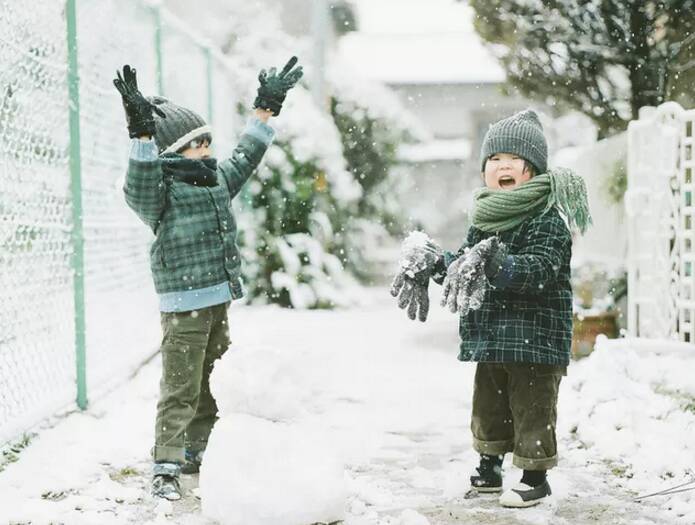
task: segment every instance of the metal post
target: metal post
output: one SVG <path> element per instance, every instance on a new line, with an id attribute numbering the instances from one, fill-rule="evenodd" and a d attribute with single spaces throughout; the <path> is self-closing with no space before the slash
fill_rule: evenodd
<path id="1" fill-rule="evenodd" d="M 313 4 L 312 15 L 312 29 L 314 56 L 313 59 L 313 71 L 311 81 L 311 90 L 315 102 L 321 109 L 328 110 L 328 102 L 326 93 L 325 72 L 325 56 L 327 44 L 330 19 L 329 16 L 329 9 L 326 0 L 312 0 Z"/>
<path id="2" fill-rule="evenodd" d="M 213 114 L 214 110 L 213 101 L 213 60 L 210 47 L 205 47 L 204 50 L 206 61 L 207 102 L 207 108 L 208 124 L 213 125 Z"/>
<path id="3" fill-rule="evenodd" d="M 157 91 L 160 96 L 165 96 L 164 85 L 163 60 L 162 45 L 162 25 L 161 8 L 158 6 L 152 7 L 155 21 L 155 48 L 156 70 L 156 81 Z"/>
<path id="4" fill-rule="evenodd" d="M 73 248 L 72 261 L 74 292 L 75 336 L 77 403 L 78 407 L 83 410 L 87 408 L 86 362 L 86 336 L 84 284 L 84 247 L 83 224 L 81 171 L 80 136 L 80 113 L 79 80 L 77 45 L 76 0 L 67 0 L 66 9 L 68 68 L 69 120 L 70 143 L 69 148 L 69 162 L 71 177 L 72 220 L 72 238 Z"/>

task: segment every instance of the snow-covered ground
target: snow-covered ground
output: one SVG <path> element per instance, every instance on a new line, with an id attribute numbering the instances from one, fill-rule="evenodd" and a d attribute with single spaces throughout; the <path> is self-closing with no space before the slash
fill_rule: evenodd
<path id="1" fill-rule="evenodd" d="M 695 493 L 687 492 L 634 502 L 634 496 L 686 482 L 695 467 L 695 382 L 692 377 L 695 354 L 691 347 L 635 341 L 604 341 L 590 357 L 573 364 L 562 384 L 558 428 L 560 465 L 548 475 L 554 492 L 549 502 L 528 510 L 500 509 L 494 497 L 463 499 L 476 456 L 471 446 L 469 419 L 474 366 L 457 362 L 457 319 L 434 304 L 427 324 L 410 322 L 384 289 L 364 290 L 367 300 L 364 307 L 339 311 L 297 311 L 236 305 L 229 311 L 233 346 L 213 375 L 213 387 L 220 400 L 221 419 L 212 435 L 209 453 L 197 487 L 197 476 L 185 477 L 186 498 L 176 503 L 154 501 L 148 494 L 150 458 L 160 366 L 156 358 L 135 377 L 82 413 L 70 413 L 50 428 L 39 429 L 14 463 L 6 463 L 0 475 L 0 523 L 131 524 L 151 523 L 210 524 L 220 502 L 242 498 L 232 491 L 242 474 L 247 473 L 245 490 L 247 525 L 255 525 L 253 505 L 258 503 L 257 516 L 268 515 L 274 500 L 289 513 L 335 498 L 345 489 L 345 522 L 350 525 L 404 525 L 485 523 L 504 524 L 554 524 L 614 523 L 618 524 L 695 523 Z M 272 477 L 268 470 L 289 462 L 268 452 L 274 424 L 280 435 L 292 437 L 283 450 L 301 452 L 306 471 L 326 478 L 327 484 L 317 482 L 311 501 L 291 498 L 273 499 L 286 479 L 287 495 L 299 493 L 296 472 Z M 255 431 L 264 454 L 243 457 L 225 446 L 247 447 Z M 334 469 L 320 467 L 327 457 L 345 465 L 344 479 L 336 489 Z M 505 459 L 506 483 L 516 482 L 521 474 Z M 227 523 L 239 523 L 233 507 L 224 518 Z M 321 446 L 302 446 L 301 435 Z M 226 463 L 242 472 L 213 468 Z"/>

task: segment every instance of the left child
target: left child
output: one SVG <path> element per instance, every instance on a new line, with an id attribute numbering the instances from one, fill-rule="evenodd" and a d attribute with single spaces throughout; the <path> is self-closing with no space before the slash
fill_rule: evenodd
<path id="1" fill-rule="evenodd" d="M 230 344 L 227 311 L 229 304 L 243 295 L 240 274 L 241 260 L 236 241 L 236 224 L 230 203 L 256 169 L 274 136 L 274 131 L 267 123 L 270 117 L 279 115 L 286 94 L 302 77 L 302 69 L 293 56 L 280 73 L 274 68 L 260 73 L 258 93 L 253 105 L 255 110 L 230 158 L 218 163 L 210 148 L 213 137 L 211 128 L 199 114 L 162 97 L 143 97 L 138 88 L 135 68 L 125 65 L 114 81 L 123 101 L 131 143 L 130 157 L 124 188 L 126 202 L 155 235 L 150 251 L 150 266 L 159 303 L 163 336 L 161 345 L 162 373 L 156 419 L 152 492 L 153 496 L 173 500 L 181 499 L 179 474 L 198 472 L 211 430 L 217 418 L 217 405 L 210 392 L 209 378 L 214 362 L 222 356 Z"/>

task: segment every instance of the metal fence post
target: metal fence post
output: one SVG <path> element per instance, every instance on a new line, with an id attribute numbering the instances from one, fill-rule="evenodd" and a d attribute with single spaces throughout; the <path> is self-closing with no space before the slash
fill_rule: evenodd
<path id="1" fill-rule="evenodd" d="M 155 48 L 156 70 L 156 83 L 158 94 L 162 96 L 165 94 L 164 87 L 163 59 L 162 46 L 162 25 L 161 8 L 157 6 L 152 8 L 155 22 Z"/>
<path id="2" fill-rule="evenodd" d="M 72 233 L 73 253 L 72 257 L 75 319 L 75 336 L 77 404 L 80 409 L 87 409 L 86 360 L 86 334 L 85 311 L 83 212 L 82 205 L 81 162 L 80 141 L 80 112 L 79 79 L 77 43 L 76 0 L 67 0 L 66 9 L 68 66 L 69 122 L 70 141 L 69 146 L 69 162 L 71 177 L 72 220 Z"/>
<path id="3" fill-rule="evenodd" d="M 213 60 L 210 47 L 205 46 L 204 51 L 206 61 L 207 105 L 208 124 L 212 125 L 213 123 L 214 106 L 213 101 Z"/>

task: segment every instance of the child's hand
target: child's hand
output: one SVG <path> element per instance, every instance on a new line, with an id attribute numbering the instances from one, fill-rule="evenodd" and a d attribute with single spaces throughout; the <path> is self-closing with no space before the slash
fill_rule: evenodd
<path id="1" fill-rule="evenodd" d="M 438 261 L 442 256 L 441 248 L 422 232 L 412 232 L 404 242 L 401 249 L 402 253 L 398 272 L 393 280 L 390 292 L 393 297 L 398 297 L 398 306 L 402 309 L 407 308 L 408 317 L 413 321 L 416 317 L 422 322 L 426 321 L 429 309 L 428 287 L 430 278 L 434 272 Z"/>
<path id="2" fill-rule="evenodd" d="M 271 111 L 275 116 L 279 115 L 287 93 L 300 79 L 303 75 L 303 71 L 301 66 L 294 67 L 297 62 L 297 57 L 293 56 L 278 75 L 275 67 L 271 68 L 267 73 L 265 69 L 260 72 L 258 77 L 260 84 L 253 107 Z"/>
<path id="3" fill-rule="evenodd" d="M 144 97 L 139 90 L 137 83 L 136 70 L 128 65 L 124 65 L 122 76 L 120 71 L 117 71 L 117 77 L 113 81 L 114 85 L 121 95 L 123 104 L 125 111 L 129 134 L 130 138 L 138 138 L 155 135 L 155 124 L 153 116 L 153 111 L 163 118 L 167 116 L 158 108 Z"/>
<path id="4" fill-rule="evenodd" d="M 452 313 L 459 312 L 462 316 L 467 315 L 469 311 L 479 309 L 482 304 L 488 285 L 486 271 L 489 261 L 494 258 L 501 246 L 497 237 L 491 237 L 480 242 L 450 265 L 447 271 L 447 275 L 443 283 L 443 292 L 441 306 L 448 306 Z"/>

